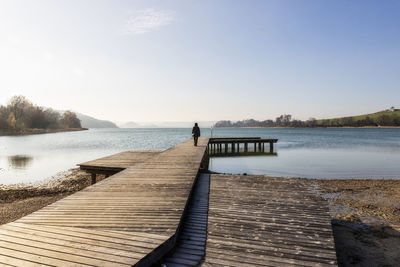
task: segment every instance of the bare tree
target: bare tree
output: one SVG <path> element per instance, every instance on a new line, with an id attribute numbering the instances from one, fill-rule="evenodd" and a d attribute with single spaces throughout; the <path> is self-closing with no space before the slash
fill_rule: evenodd
<path id="1" fill-rule="evenodd" d="M 63 128 L 81 128 L 81 123 L 79 119 L 77 118 L 76 114 L 70 111 L 65 111 L 62 116 L 60 120 L 60 123 Z"/>

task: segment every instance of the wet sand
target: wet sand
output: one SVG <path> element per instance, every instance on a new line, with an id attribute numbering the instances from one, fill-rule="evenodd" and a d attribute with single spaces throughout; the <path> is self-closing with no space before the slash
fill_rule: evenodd
<path id="1" fill-rule="evenodd" d="M 311 186 L 314 186 L 318 193 L 328 201 L 331 215 L 339 266 L 400 266 L 400 180 L 317 180 L 311 182 Z"/>
<path id="2" fill-rule="evenodd" d="M 318 194 L 327 200 L 332 218 L 332 228 L 334 234 L 339 266 L 400 266 L 400 180 L 326 180 L 294 179 L 309 186 Z M 30 186 L 0 186 L 0 224 L 11 222 L 84 188 L 90 184 L 90 175 L 78 169 L 72 169 L 64 175 L 40 185 Z M 99 181 L 105 177 L 99 177 Z"/>

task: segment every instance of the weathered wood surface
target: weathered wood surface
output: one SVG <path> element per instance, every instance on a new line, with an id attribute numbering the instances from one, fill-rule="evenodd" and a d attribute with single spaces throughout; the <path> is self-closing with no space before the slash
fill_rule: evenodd
<path id="1" fill-rule="evenodd" d="M 173 253 L 161 261 L 166 267 L 182 267 L 199 266 L 204 257 L 205 251 L 205 245 L 207 234 L 208 199 L 209 193 L 209 186 L 210 176 L 209 174 L 201 173 L 198 178 L 189 202 L 188 208 L 185 213 L 177 239 L 176 245 Z"/>
<path id="2" fill-rule="evenodd" d="M 209 142 L 211 142 L 221 140 L 235 140 L 252 139 L 261 139 L 261 137 L 211 137 L 213 138 L 209 138 Z"/>
<path id="3" fill-rule="evenodd" d="M 211 156 L 218 155 L 222 154 L 231 155 L 235 153 L 240 153 L 244 152 L 246 153 L 250 152 L 255 153 L 265 153 L 265 143 L 269 144 L 269 154 L 272 154 L 274 152 L 274 148 L 273 144 L 277 143 L 278 139 L 267 139 L 255 137 L 240 137 L 238 138 L 210 138 L 208 146 L 208 155 Z"/>
<path id="4" fill-rule="evenodd" d="M 266 178 L 262 176 L 245 176 L 211 175 L 208 223 L 208 233 L 204 266 L 336 266 L 336 256 L 329 214 L 325 202 L 319 198 L 297 179 L 282 179 Z"/>
<path id="5" fill-rule="evenodd" d="M 131 167 L 136 164 L 144 162 L 153 157 L 162 151 L 156 151 L 152 150 L 150 151 L 127 151 L 108 156 L 94 160 L 78 164 L 81 169 L 96 169 L 94 168 L 103 169 L 121 169 L 119 170 L 125 169 Z"/>
<path id="6" fill-rule="evenodd" d="M 245 137 L 241 138 L 210 138 L 209 144 L 229 143 L 258 143 L 262 142 L 267 143 L 275 143 L 279 140 L 277 139 L 270 139 L 255 137 Z"/>
<path id="7" fill-rule="evenodd" d="M 81 191 L 67 197 L 14 222 L 0 226 L 0 264 L 7 264 L 19 266 L 35 266 L 41 264 L 55 266 L 125 266 L 137 263 L 149 264 L 173 245 L 175 234 L 206 148 L 208 139 L 200 138 L 198 147 L 193 147 L 193 141 L 189 140 L 148 159 Z"/>

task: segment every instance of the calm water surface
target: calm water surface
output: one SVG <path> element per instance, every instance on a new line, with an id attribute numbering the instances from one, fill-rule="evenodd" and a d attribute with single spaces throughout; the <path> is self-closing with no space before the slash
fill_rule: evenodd
<path id="1" fill-rule="evenodd" d="M 213 136 L 226 137 L 243 137 L 258 136 L 266 138 L 279 138 L 276 146 L 277 156 L 238 157 L 224 158 L 212 158 L 210 164 L 210 169 L 217 172 L 232 173 L 262 174 L 289 177 L 328 178 L 400 178 L 400 129 L 281 129 L 219 128 L 213 130 Z M 181 128 L 174 129 L 94 129 L 86 131 L 24 136 L 0 137 L 0 184 L 33 183 L 49 178 L 59 172 L 74 167 L 79 163 L 126 150 L 159 150 L 166 149 L 188 139 L 191 134 L 191 129 Z M 210 136 L 210 129 L 202 129 L 202 136 Z"/>

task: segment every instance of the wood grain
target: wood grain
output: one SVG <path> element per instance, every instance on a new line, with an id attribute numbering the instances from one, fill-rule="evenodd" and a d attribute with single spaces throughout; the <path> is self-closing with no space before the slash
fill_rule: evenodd
<path id="1" fill-rule="evenodd" d="M 326 203 L 297 179 L 277 179 L 257 176 L 211 175 L 208 223 L 208 233 L 204 266 L 336 266 L 336 256 L 330 220 Z"/>
<path id="2" fill-rule="evenodd" d="M 157 251 L 168 245 L 167 249 L 171 246 L 185 207 L 208 143 L 208 138 L 199 138 L 199 146 L 193 147 L 193 141 L 189 140 L 163 152 L 128 152 L 85 163 L 90 166 L 125 168 L 126 169 L 83 190 L 67 197 L 14 222 L 0 226 L 0 265 L 33 266 L 41 265 L 60 266 L 129 266 L 143 262 L 147 265 L 161 256 Z"/>

